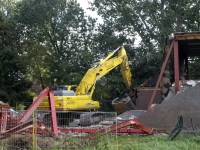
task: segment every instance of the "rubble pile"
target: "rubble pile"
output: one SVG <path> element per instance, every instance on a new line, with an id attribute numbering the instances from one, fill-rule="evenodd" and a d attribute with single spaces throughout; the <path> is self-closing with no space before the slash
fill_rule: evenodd
<path id="1" fill-rule="evenodd" d="M 193 122 L 195 129 L 196 130 L 200 128 L 200 112 L 199 114 L 200 106 L 200 83 L 197 83 L 195 86 L 184 90 L 183 92 L 177 94 L 167 101 L 164 101 L 160 104 L 155 105 L 149 110 L 138 118 L 138 122 L 139 120 L 143 125 L 154 128 L 169 130 L 173 129 L 177 122 L 177 118 L 178 116 L 182 116 L 184 120 L 184 129 L 187 130 L 191 130 L 192 128 L 192 123 Z M 192 117 L 192 121 L 190 121 Z"/>

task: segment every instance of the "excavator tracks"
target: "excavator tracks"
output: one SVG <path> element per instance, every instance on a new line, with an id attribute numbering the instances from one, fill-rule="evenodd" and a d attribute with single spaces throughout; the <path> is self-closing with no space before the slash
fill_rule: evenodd
<path id="1" fill-rule="evenodd" d="M 104 112 L 74 112 L 70 112 L 60 111 L 56 113 L 57 123 L 59 127 L 67 126 L 71 127 L 76 126 L 88 126 L 95 125 L 99 123 L 105 119 L 108 115 L 108 113 Z M 44 118 L 43 116 L 42 121 L 45 125 L 50 126 L 52 125 L 51 117 L 50 113 L 45 113 Z"/>

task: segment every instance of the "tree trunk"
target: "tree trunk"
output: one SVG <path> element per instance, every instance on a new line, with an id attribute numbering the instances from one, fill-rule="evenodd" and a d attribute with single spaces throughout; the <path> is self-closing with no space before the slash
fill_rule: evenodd
<path id="1" fill-rule="evenodd" d="M 181 22 L 181 10 L 182 0 L 178 0 L 178 10 L 177 21 L 176 32 L 180 32 Z"/>

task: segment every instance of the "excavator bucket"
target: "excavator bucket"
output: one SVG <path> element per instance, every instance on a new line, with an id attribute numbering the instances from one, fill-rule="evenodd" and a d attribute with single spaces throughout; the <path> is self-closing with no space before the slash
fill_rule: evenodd
<path id="1" fill-rule="evenodd" d="M 126 96 L 128 97 L 118 98 L 120 97 L 115 98 L 112 102 L 112 106 L 114 107 L 118 114 L 121 114 L 127 111 L 136 109 L 132 99 L 131 100 L 130 96 Z"/>

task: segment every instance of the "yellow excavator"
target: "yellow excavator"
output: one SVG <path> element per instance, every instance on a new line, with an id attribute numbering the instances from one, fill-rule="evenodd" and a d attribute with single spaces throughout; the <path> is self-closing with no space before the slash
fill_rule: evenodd
<path id="1" fill-rule="evenodd" d="M 82 125 L 87 124 L 93 124 L 101 120 L 96 119 L 94 122 L 88 118 L 103 116 L 103 112 L 96 111 L 92 112 L 90 111 L 94 110 L 98 110 L 100 107 L 99 102 L 92 100 L 92 96 L 95 89 L 95 85 L 97 80 L 98 80 L 105 75 L 110 71 L 118 66 L 120 66 L 121 71 L 127 90 L 130 94 L 126 95 L 128 102 L 123 100 L 117 99 L 116 104 L 118 110 L 120 104 L 120 107 L 124 107 L 123 111 L 128 110 L 134 109 L 134 99 L 132 95 L 132 75 L 129 66 L 128 58 L 124 47 L 119 47 L 96 65 L 95 67 L 89 69 L 77 87 L 75 93 L 72 89 L 75 85 L 63 86 L 56 86 L 50 87 L 54 90 L 54 94 L 55 106 L 57 111 L 57 116 L 58 124 L 68 124 L 70 121 L 66 122 L 70 118 L 74 119 L 78 119 L 82 118 L 81 123 Z M 42 103 L 38 106 L 37 110 L 49 110 L 49 101 L 47 97 L 41 102 Z M 45 115 L 44 122 L 48 122 L 50 119 L 50 115 Z M 88 111 L 83 113 L 76 113 L 78 111 Z M 113 55 L 118 51 L 118 56 Z M 114 103 L 113 106 L 116 108 Z M 125 107 L 128 105 L 130 107 Z"/>

